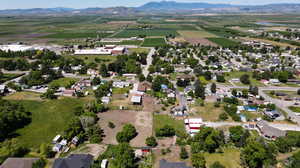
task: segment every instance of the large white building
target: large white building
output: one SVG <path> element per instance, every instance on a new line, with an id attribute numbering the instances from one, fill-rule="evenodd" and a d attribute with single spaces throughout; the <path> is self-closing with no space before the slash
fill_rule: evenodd
<path id="1" fill-rule="evenodd" d="M 23 45 L 16 44 L 12 44 L 10 45 L 0 45 L 0 50 L 8 52 L 9 51 L 17 52 L 18 51 L 22 51 L 35 50 L 35 48 L 31 46 Z"/>
<path id="2" fill-rule="evenodd" d="M 186 131 L 192 136 L 193 136 L 199 132 L 202 126 L 204 126 L 204 124 L 202 118 L 188 118 L 190 119 L 185 119 L 184 122 L 185 123 Z"/>
<path id="3" fill-rule="evenodd" d="M 107 45 L 104 47 L 100 47 L 93 49 L 81 49 L 75 50 L 74 54 L 77 55 L 113 55 L 111 54 L 115 55 L 122 54 L 125 52 L 125 47 L 118 46 L 112 45 Z"/>

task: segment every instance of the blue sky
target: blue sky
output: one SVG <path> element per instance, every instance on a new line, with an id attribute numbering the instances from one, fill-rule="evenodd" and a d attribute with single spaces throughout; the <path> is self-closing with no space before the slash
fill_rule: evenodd
<path id="1" fill-rule="evenodd" d="M 123 6 L 131 6 L 129 7 L 138 6 L 148 2 L 153 1 L 153 0 L 0 0 L 1 1 L 0 5 L 0 9 L 5 9 L 28 8 L 38 8 L 61 7 L 82 8 L 91 7 L 100 7 Z M 273 3 L 300 3 L 300 0 L 176 0 L 179 2 L 197 2 L 220 3 L 241 4 L 248 5 L 266 4 Z"/>

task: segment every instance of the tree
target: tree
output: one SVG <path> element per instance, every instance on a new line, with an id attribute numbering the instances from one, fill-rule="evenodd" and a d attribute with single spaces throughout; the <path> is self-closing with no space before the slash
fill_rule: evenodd
<path id="1" fill-rule="evenodd" d="M 120 143 L 125 142 L 130 142 L 130 140 L 132 140 L 135 136 L 136 138 L 137 134 L 136 130 L 134 126 L 130 124 L 126 124 L 126 126 L 125 124 L 121 132 L 118 132 L 116 137 L 118 142 Z"/>
<path id="2" fill-rule="evenodd" d="M 104 77 L 109 77 L 109 72 L 108 74 L 107 66 L 105 64 L 101 64 L 100 71 L 101 76 Z"/>
<path id="3" fill-rule="evenodd" d="M 269 144 L 265 143 L 262 139 L 260 142 L 256 140 L 249 140 L 244 148 L 241 153 L 241 158 L 244 164 L 252 168 L 261 168 L 265 166 L 267 167 L 276 163 L 276 149 L 274 145 L 270 143 Z"/>
<path id="4" fill-rule="evenodd" d="M 146 138 L 146 142 L 145 142 L 147 146 L 154 147 L 156 147 L 158 145 L 156 140 L 155 137 L 151 136 L 151 137 Z"/>
<path id="5" fill-rule="evenodd" d="M 216 78 L 217 82 L 224 83 L 226 81 L 224 75 L 217 75 Z"/>
<path id="6" fill-rule="evenodd" d="M 298 95 L 300 95 L 300 89 L 298 89 L 297 92 Z"/>
<path id="7" fill-rule="evenodd" d="M 289 160 L 290 160 L 290 165 L 289 163 L 288 168 L 299 168 L 300 166 L 300 152 L 298 152 L 294 154 L 293 155 Z"/>
<path id="8" fill-rule="evenodd" d="M 133 150 L 128 143 L 122 143 L 116 146 L 115 146 L 112 152 L 112 157 L 115 159 L 112 159 L 111 164 L 112 162 L 112 167 L 117 168 L 135 168 L 135 155 Z"/>
<path id="9" fill-rule="evenodd" d="M 186 147 L 181 147 L 180 156 L 181 159 L 186 159 L 190 156 L 188 156 L 188 153 L 185 148 Z"/>
<path id="10" fill-rule="evenodd" d="M 41 98 L 50 99 L 56 99 L 57 97 L 55 94 L 55 90 L 51 89 L 48 89 L 45 93 L 40 96 Z"/>
<path id="11" fill-rule="evenodd" d="M 168 125 L 167 125 L 163 126 L 164 127 L 158 129 L 155 131 L 156 135 L 156 136 L 161 137 L 170 137 L 175 135 L 175 130 L 172 126 Z"/>
<path id="12" fill-rule="evenodd" d="M 231 127 L 229 128 L 230 136 L 230 140 L 236 145 L 234 146 L 241 147 L 242 147 L 246 145 L 246 141 L 247 139 L 250 135 L 249 131 L 244 129 L 242 126 L 234 126 L 236 127 Z"/>
<path id="13" fill-rule="evenodd" d="M 212 165 L 211 164 L 209 168 L 225 168 L 225 166 L 224 166 L 218 161 L 214 162 Z"/>
<path id="14" fill-rule="evenodd" d="M 212 83 L 211 86 L 211 91 L 212 93 L 216 93 L 216 91 L 217 87 L 215 83 Z"/>
<path id="15" fill-rule="evenodd" d="M 32 164 L 32 168 L 44 168 L 46 166 L 46 162 L 45 159 L 42 158 L 38 160 Z"/>
<path id="16" fill-rule="evenodd" d="M 240 79 L 241 83 L 246 84 L 246 85 L 250 84 L 250 79 L 248 78 L 250 78 L 248 74 L 245 74 L 241 76 Z"/>
<path id="17" fill-rule="evenodd" d="M 50 145 L 45 143 L 42 143 L 40 146 L 39 151 L 40 149 L 40 153 L 43 157 L 47 158 L 51 158 L 54 157 L 55 154 L 52 150 Z"/>
<path id="18" fill-rule="evenodd" d="M 94 87 L 95 86 L 101 84 L 101 79 L 99 77 L 95 77 L 95 79 L 94 77 L 91 83 Z"/>
<path id="19" fill-rule="evenodd" d="M 285 71 L 281 71 L 283 72 L 279 72 L 278 79 L 280 82 L 285 83 L 287 82 L 289 77 L 289 73 Z"/>
<path id="20" fill-rule="evenodd" d="M 87 134 L 89 138 L 90 143 L 100 143 L 102 140 L 103 131 L 102 130 L 99 126 L 95 125 L 91 127 L 90 127 L 87 132 Z"/>
<path id="21" fill-rule="evenodd" d="M 115 128 L 115 124 L 113 122 L 109 122 L 108 125 L 109 128 L 114 129 Z"/>
<path id="22" fill-rule="evenodd" d="M 205 168 L 206 162 L 204 157 L 203 154 L 199 153 L 195 153 L 197 154 L 192 154 L 191 161 L 194 168 Z"/>
<path id="23" fill-rule="evenodd" d="M 195 96 L 196 98 L 200 98 L 204 100 L 205 100 L 205 88 L 200 82 L 200 80 L 197 80 L 195 83 Z"/>
<path id="24" fill-rule="evenodd" d="M 143 74 L 139 74 L 139 76 L 138 77 L 140 82 L 146 81 L 144 80 L 146 79 L 145 76 Z"/>
<path id="25" fill-rule="evenodd" d="M 219 115 L 219 120 L 225 121 L 226 120 L 229 118 L 227 113 L 224 112 Z"/>

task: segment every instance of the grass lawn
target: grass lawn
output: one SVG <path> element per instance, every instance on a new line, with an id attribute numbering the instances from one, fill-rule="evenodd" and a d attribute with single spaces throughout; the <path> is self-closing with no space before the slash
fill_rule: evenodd
<path id="1" fill-rule="evenodd" d="M 255 86 L 265 86 L 265 85 L 261 83 L 262 82 L 255 80 L 257 79 L 252 78 L 252 74 L 251 72 L 247 72 L 233 71 L 234 72 L 225 73 L 225 77 L 226 81 L 229 81 L 230 79 L 237 78 L 239 79 L 242 75 L 247 74 L 248 74 L 250 78 L 249 78 L 252 85 Z M 247 86 L 241 83 L 235 83 L 236 85 L 241 86 Z"/>
<path id="2" fill-rule="evenodd" d="M 300 113 L 300 107 L 290 106 L 289 109 L 296 113 Z"/>
<path id="3" fill-rule="evenodd" d="M 206 153 L 204 154 L 206 162 L 206 166 L 208 167 L 214 163 L 214 162 L 218 161 L 227 168 L 241 168 L 240 151 L 237 149 L 229 148 L 225 148 L 224 151 L 224 153 L 215 153 L 209 154 L 211 153 Z"/>
<path id="4" fill-rule="evenodd" d="M 16 131 L 16 133 L 21 135 L 16 138 L 19 140 L 20 144 L 25 146 L 29 148 L 37 149 L 42 143 L 51 143 L 51 140 L 58 134 L 62 134 L 65 128 L 68 121 L 74 116 L 73 112 L 76 107 L 83 105 L 84 101 L 81 99 L 66 98 L 62 98 L 57 100 L 35 101 L 29 100 L 18 100 L 17 102 L 24 105 L 25 109 L 29 110 L 32 114 L 32 122 L 28 125 Z"/>
<path id="5" fill-rule="evenodd" d="M 230 40 L 226 38 L 206 38 L 209 40 L 214 43 L 218 44 L 220 46 L 224 47 L 228 47 L 237 46 L 239 43 L 235 41 Z"/>
<path id="6" fill-rule="evenodd" d="M 64 57 L 69 58 L 78 58 L 84 60 L 84 61 L 86 64 L 93 63 L 98 63 L 102 64 L 103 63 L 108 64 L 116 60 L 117 58 L 116 56 L 108 55 L 79 55 L 73 56 L 69 55 L 65 55 Z M 99 61 L 96 61 L 97 60 Z"/>
<path id="7" fill-rule="evenodd" d="M 209 38 L 216 37 L 216 35 L 210 33 L 203 30 L 198 30 L 200 31 L 178 31 L 179 34 L 185 38 Z"/>
<path id="8" fill-rule="evenodd" d="M 149 51 L 149 49 L 147 48 L 129 48 L 130 53 L 131 52 L 142 53 L 148 53 Z"/>
<path id="9" fill-rule="evenodd" d="M 164 38 L 146 38 L 143 43 L 142 46 L 145 47 L 152 47 L 161 46 L 165 46 L 166 44 L 166 42 Z"/>
<path id="10" fill-rule="evenodd" d="M 177 120 L 173 118 L 168 115 L 164 115 L 156 114 L 153 117 L 153 126 L 154 130 L 159 129 L 165 126 L 165 125 L 169 125 L 173 127 L 176 131 L 177 132 L 181 133 L 185 132 L 185 130 L 184 121 L 182 120 Z"/>
<path id="11" fill-rule="evenodd" d="M 196 106 L 192 107 L 192 111 L 194 111 L 196 112 L 192 115 L 196 117 L 197 116 L 201 117 L 204 121 L 217 121 L 219 119 L 219 115 L 224 112 L 223 108 L 222 106 L 218 107 L 216 107 L 215 108 L 214 103 L 209 103 L 207 102 L 203 105 L 205 106 Z"/>
<path id="12" fill-rule="evenodd" d="M 240 113 L 243 114 L 246 118 L 247 120 L 251 120 L 261 117 L 263 117 L 262 113 L 258 112 L 252 112 L 244 111 Z"/>
<path id="13" fill-rule="evenodd" d="M 128 88 L 113 88 L 112 91 L 113 94 L 122 94 L 129 93 L 130 87 L 126 87 Z"/>
<path id="14" fill-rule="evenodd" d="M 61 79 L 54 80 L 48 85 L 52 86 L 56 86 L 65 87 L 70 86 L 68 85 L 72 82 L 76 82 L 80 79 L 72 78 L 59 78 Z"/>

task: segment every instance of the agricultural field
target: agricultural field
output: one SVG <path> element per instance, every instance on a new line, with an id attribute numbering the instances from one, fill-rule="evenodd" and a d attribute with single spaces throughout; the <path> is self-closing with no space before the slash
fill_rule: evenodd
<path id="1" fill-rule="evenodd" d="M 198 31 L 178 31 L 179 34 L 187 41 L 193 44 L 197 44 L 200 43 L 202 45 L 211 45 L 216 46 L 216 44 L 206 39 L 207 38 L 217 37 L 215 35 L 205 31 L 200 30 Z"/>
<path id="2" fill-rule="evenodd" d="M 143 43 L 142 46 L 145 47 L 152 47 L 161 46 L 165 46 L 166 44 L 166 42 L 164 38 L 146 38 Z"/>
<path id="3" fill-rule="evenodd" d="M 124 38 L 135 37 L 144 35 L 148 37 L 155 36 L 164 36 L 162 37 L 169 35 L 173 35 L 175 36 L 179 34 L 175 31 L 177 30 L 169 29 L 157 29 L 153 28 L 155 29 L 126 29 L 120 32 L 113 36 L 113 37 L 118 38 Z"/>
<path id="4" fill-rule="evenodd" d="M 24 105 L 25 109 L 29 110 L 32 114 L 32 122 L 28 125 L 16 131 L 18 135 L 16 138 L 19 140 L 20 144 L 26 147 L 31 148 L 37 150 L 42 143 L 50 143 L 53 138 L 58 134 L 62 134 L 69 120 L 71 120 L 74 115 L 73 113 L 76 107 L 84 104 L 83 99 L 63 98 L 56 100 L 51 100 L 41 101 L 21 99 L 22 100 L 16 99 L 18 96 L 18 94 L 22 94 L 24 93 L 14 93 L 17 95 L 12 95 L 4 98 L 11 101 L 16 101 Z"/>
<path id="5" fill-rule="evenodd" d="M 226 47 L 237 46 L 239 43 L 235 41 L 227 39 L 228 38 L 207 38 L 208 40 L 214 43 L 220 45 L 218 46 Z"/>

